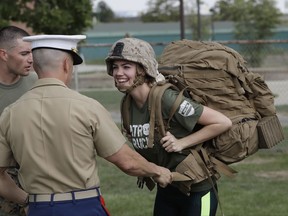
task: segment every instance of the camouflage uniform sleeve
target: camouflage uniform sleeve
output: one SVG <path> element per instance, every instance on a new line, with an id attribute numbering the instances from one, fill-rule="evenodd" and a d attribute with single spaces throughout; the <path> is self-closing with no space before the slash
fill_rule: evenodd
<path id="1" fill-rule="evenodd" d="M 17 204 L 13 202 L 9 201 L 6 200 L 1 197 L 0 198 L 0 216 L 26 216 L 24 209 L 25 208 L 22 208 Z M 19 187 L 21 187 L 18 180 L 17 176 L 18 174 L 18 170 L 15 168 L 11 169 L 9 169 L 7 170 L 9 174 L 11 177 Z"/>

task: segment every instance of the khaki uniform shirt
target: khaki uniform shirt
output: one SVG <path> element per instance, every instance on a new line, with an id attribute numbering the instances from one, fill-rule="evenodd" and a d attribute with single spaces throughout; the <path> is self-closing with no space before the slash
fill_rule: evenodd
<path id="1" fill-rule="evenodd" d="M 118 151 L 126 141 L 125 139 L 107 111 L 101 104 L 94 100 L 78 93 L 68 88 L 59 80 L 50 78 L 38 80 L 32 89 L 25 94 L 18 100 L 4 110 L 0 118 L 0 167 L 7 167 L 15 165 L 15 161 L 20 165 L 19 172 L 19 180 L 24 190 L 31 194 L 35 194 L 56 193 L 99 186 L 98 169 L 96 159 L 96 154 L 104 158 L 110 156 Z"/>

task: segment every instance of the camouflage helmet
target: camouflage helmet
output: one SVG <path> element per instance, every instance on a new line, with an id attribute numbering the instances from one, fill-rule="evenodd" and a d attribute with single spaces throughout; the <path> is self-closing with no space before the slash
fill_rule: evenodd
<path id="1" fill-rule="evenodd" d="M 134 62 L 141 64 L 144 68 L 146 74 L 154 78 L 156 78 L 158 74 L 157 67 L 158 69 L 158 64 L 155 58 L 155 53 L 152 47 L 148 42 L 135 38 L 124 38 L 117 41 L 113 44 L 109 53 L 105 60 L 106 61 L 107 71 L 110 76 L 114 75 L 113 74 L 112 63 L 113 60 L 126 60 Z"/>

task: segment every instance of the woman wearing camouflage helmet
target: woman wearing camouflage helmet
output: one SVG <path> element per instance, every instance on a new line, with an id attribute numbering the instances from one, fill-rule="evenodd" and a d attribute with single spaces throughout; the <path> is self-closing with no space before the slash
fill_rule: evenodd
<path id="1" fill-rule="evenodd" d="M 156 60 L 154 51 L 150 44 L 142 40 L 134 38 L 124 38 L 114 43 L 106 59 L 107 70 L 108 74 L 114 78 L 116 88 L 127 95 L 131 96 L 131 103 L 129 108 L 130 122 L 130 139 L 133 146 L 139 153 L 149 160 L 167 167 L 173 172 L 175 168 L 175 162 L 169 160 L 176 156 L 181 156 L 181 152 L 185 149 L 208 140 L 231 128 L 231 121 L 226 117 L 220 113 L 207 107 L 196 103 L 183 96 L 182 103 L 191 110 L 184 112 L 180 106 L 172 119 L 173 123 L 170 129 L 162 139 L 154 139 L 154 144 L 152 148 L 148 148 L 149 124 L 150 116 L 148 108 L 148 99 L 152 86 L 156 84 L 162 78 L 157 69 L 158 65 Z M 157 193 L 154 206 L 154 216 L 203 216 L 214 216 L 216 213 L 218 201 L 213 187 L 207 179 L 194 185 L 189 196 L 182 193 L 173 183 L 169 186 L 165 188 L 157 187 Z M 172 89 L 167 89 L 164 93 L 162 99 L 162 114 L 164 119 L 168 117 L 171 108 L 179 92 Z M 193 132 L 196 124 L 202 125 L 202 128 L 196 132 Z M 160 162 L 159 157 L 166 159 Z M 214 181 L 214 188 L 216 188 L 216 181 Z"/>

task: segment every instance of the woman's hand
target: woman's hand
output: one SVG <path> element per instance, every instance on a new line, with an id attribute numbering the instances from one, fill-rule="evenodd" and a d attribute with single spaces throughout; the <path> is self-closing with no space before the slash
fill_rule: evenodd
<path id="1" fill-rule="evenodd" d="M 163 148 L 168 152 L 181 152 L 183 149 L 181 141 L 179 139 L 175 138 L 175 136 L 169 132 L 166 132 L 166 135 L 160 140 L 160 144 L 161 142 Z"/>

